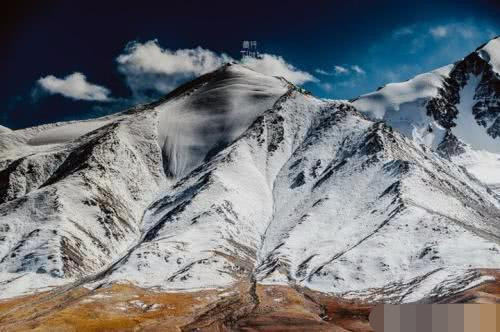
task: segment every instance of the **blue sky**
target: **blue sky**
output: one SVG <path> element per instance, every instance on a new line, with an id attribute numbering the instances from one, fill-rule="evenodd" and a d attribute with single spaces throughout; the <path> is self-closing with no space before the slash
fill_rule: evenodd
<path id="1" fill-rule="evenodd" d="M 150 101 L 163 95 L 181 83 L 233 59 L 238 60 L 241 40 L 258 40 L 260 51 L 266 54 L 261 61 L 246 60 L 247 64 L 262 72 L 284 76 L 321 97 L 349 99 L 374 90 L 384 84 L 408 79 L 419 73 L 431 70 L 458 60 L 500 32 L 500 7 L 495 1 L 453 1 L 441 0 L 412 2 L 394 1 L 287 1 L 264 1 L 242 2 L 226 1 L 206 2 L 189 0 L 156 2 L 143 0 L 138 7 L 137 2 L 52 1 L 42 4 L 35 1 L 20 1 L 10 7 L 0 29 L 5 44 L 0 65 L 4 74 L 0 80 L 0 125 L 16 128 L 57 121 L 90 118 L 118 111 L 135 104 Z"/>
<path id="2" fill-rule="evenodd" d="M 384 34 L 366 45 L 356 54 L 332 66 L 331 64 L 315 70 L 316 76 L 321 79 L 320 86 L 306 85 L 317 94 L 325 97 L 344 98 L 348 99 L 360 94 L 372 91 L 377 87 L 388 83 L 407 80 L 420 73 L 432 70 L 454 62 L 463 57 L 488 40 L 499 34 L 498 24 L 492 21 L 482 20 L 471 17 L 466 17 L 461 19 L 441 19 L 425 22 L 419 22 L 395 26 L 393 30 Z"/>

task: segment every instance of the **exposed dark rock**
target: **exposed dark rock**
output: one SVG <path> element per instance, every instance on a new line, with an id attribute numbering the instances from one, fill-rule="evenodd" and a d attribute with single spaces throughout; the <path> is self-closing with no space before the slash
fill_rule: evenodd
<path id="1" fill-rule="evenodd" d="M 305 185 L 305 176 L 304 171 L 301 171 L 294 179 L 290 187 L 292 189 L 302 186 L 304 183 Z"/>
<path id="2" fill-rule="evenodd" d="M 442 141 L 438 146 L 436 150 L 441 156 L 445 158 L 449 158 L 453 156 L 459 155 L 465 152 L 464 144 L 452 134 L 450 130 L 448 130 L 445 135 Z"/>
<path id="3" fill-rule="evenodd" d="M 495 138 L 500 136 L 500 79 L 491 66 L 481 55 L 481 51 L 476 51 L 455 64 L 449 75 L 444 81 L 443 87 L 438 90 L 438 95 L 430 100 L 426 106 L 428 115 L 433 117 L 440 125 L 447 129 L 455 127 L 458 114 L 457 106 L 460 102 L 460 92 L 473 75 L 480 77 L 480 82 L 476 88 L 474 98 L 476 101 L 472 108 L 472 112 L 478 124 L 486 128 L 488 134 Z"/>

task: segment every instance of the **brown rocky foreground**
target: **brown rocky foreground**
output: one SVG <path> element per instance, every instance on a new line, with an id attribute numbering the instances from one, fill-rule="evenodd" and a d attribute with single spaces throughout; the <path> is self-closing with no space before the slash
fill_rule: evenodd
<path id="1" fill-rule="evenodd" d="M 47 292 L 0 301 L 0 331 L 196 331 L 357 331 L 361 332 L 372 331 L 368 321 L 369 314 L 374 305 L 344 300 L 325 294 L 303 289 L 281 286 L 256 285 L 247 283 L 242 283 L 232 288 L 224 290 L 211 290 L 183 293 L 166 293 L 125 284 L 118 284 L 103 286 L 93 290 L 82 287 L 74 289 L 57 289 Z M 497 279 L 456 295 L 443 302 L 450 303 L 500 303 L 500 271 L 482 270 L 484 274 L 493 275 Z"/>

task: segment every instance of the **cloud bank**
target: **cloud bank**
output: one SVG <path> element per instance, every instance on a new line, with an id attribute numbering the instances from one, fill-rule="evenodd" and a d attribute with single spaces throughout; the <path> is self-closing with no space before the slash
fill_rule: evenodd
<path id="1" fill-rule="evenodd" d="M 162 48 L 156 40 L 151 40 L 144 43 L 134 42 L 129 43 L 122 54 L 116 58 L 118 69 L 125 77 L 127 84 L 136 98 L 143 99 L 149 96 L 154 96 L 159 93 L 163 94 L 168 92 L 187 79 L 215 70 L 223 64 L 233 60 L 225 54 L 217 54 L 209 50 L 199 47 L 191 49 L 185 49 L 171 50 Z"/>
<path id="2" fill-rule="evenodd" d="M 169 92 L 181 84 L 195 77 L 215 70 L 226 63 L 236 61 L 225 53 L 219 54 L 201 47 L 173 50 L 161 47 L 157 40 L 150 40 L 143 43 L 134 41 L 129 43 L 121 54 L 115 59 L 118 71 L 123 75 L 124 79 L 132 94 L 129 98 L 128 104 L 151 101 Z M 87 82 L 85 75 L 78 71 L 61 79 L 51 75 L 41 78 L 37 82 L 37 87 L 32 94 L 37 100 L 40 90 L 52 94 L 59 94 L 75 100 L 100 101 L 111 101 L 110 92 L 107 88 Z M 241 60 L 243 64 L 256 71 L 267 75 L 281 76 L 295 84 L 302 84 L 308 82 L 319 83 L 319 80 L 308 72 L 300 70 L 280 56 L 271 54 L 264 54 L 258 58 L 245 57 Z M 121 104 L 127 104 L 124 98 L 112 99 Z"/>
<path id="3" fill-rule="evenodd" d="M 40 78 L 37 82 L 38 87 L 49 94 L 59 94 L 75 100 L 98 101 L 109 101 L 110 97 L 109 96 L 110 92 L 107 88 L 94 84 L 88 82 L 84 74 L 76 72 L 61 79 L 51 75 Z"/>
<path id="4" fill-rule="evenodd" d="M 240 61 L 248 67 L 260 73 L 273 76 L 280 76 L 285 78 L 294 84 L 302 84 L 308 82 L 318 82 L 317 78 L 305 71 L 299 69 L 287 62 L 280 55 L 267 54 L 263 54 L 260 58 L 245 57 Z"/>
<path id="5" fill-rule="evenodd" d="M 135 99 L 143 100 L 167 93 L 183 82 L 195 77 L 215 70 L 225 63 L 234 62 L 233 58 L 223 53 L 219 54 L 201 47 L 173 50 L 161 47 L 157 40 L 151 40 L 143 43 L 133 42 L 128 44 L 123 53 L 116 58 L 119 72 L 123 74 L 128 85 L 132 92 Z M 244 57 L 241 62 L 255 71 L 268 75 L 281 76 L 295 84 L 318 81 L 315 77 L 307 72 L 298 69 L 291 64 L 285 61 L 283 57 L 270 54 L 264 54 L 259 58 Z"/>
<path id="6" fill-rule="evenodd" d="M 283 57 L 277 55 L 267 54 L 263 54 L 260 58 L 245 57 L 241 60 L 243 64 L 256 71 L 267 75 L 283 77 L 294 84 L 302 84 L 308 82 L 318 82 L 318 79 L 309 73 L 305 71 L 300 70 L 291 64 L 286 62 Z"/>

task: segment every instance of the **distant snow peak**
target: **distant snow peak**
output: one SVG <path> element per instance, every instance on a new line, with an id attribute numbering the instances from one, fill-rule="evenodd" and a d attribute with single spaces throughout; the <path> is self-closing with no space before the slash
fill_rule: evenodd
<path id="1" fill-rule="evenodd" d="M 469 157 L 454 159 L 458 162 L 464 162 L 468 170 L 475 174 L 480 169 L 486 169 L 492 165 L 490 157 L 478 158 L 495 153 L 500 159 L 500 78 L 498 68 L 500 57 L 500 44 L 498 36 L 456 63 L 431 72 L 419 75 L 406 82 L 389 84 L 375 92 L 361 96 L 353 101 L 354 106 L 372 118 L 381 119 L 418 143 L 426 145 L 449 157 L 465 153 Z M 499 184 L 494 176 L 479 176 L 485 183 L 496 188 Z M 483 151 L 478 154 L 471 155 L 472 151 Z M 472 159 L 477 163 L 473 166 Z"/>

